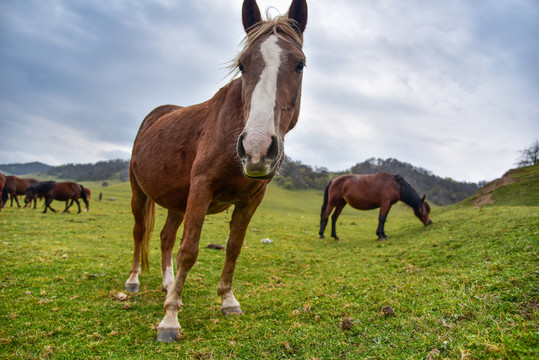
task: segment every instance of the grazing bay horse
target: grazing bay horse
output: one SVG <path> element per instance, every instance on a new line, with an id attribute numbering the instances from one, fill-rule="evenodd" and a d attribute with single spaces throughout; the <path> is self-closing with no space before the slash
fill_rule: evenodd
<path id="1" fill-rule="evenodd" d="M 395 175 L 385 172 L 381 172 L 373 175 L 342 175 L 330 181 L 325 190 L 322 209 L 319 236 L 324 239 L 324 232 L 331 212 L 335 209 L 332 218 L 332 227 L 331 236 L 337 240 L 339 239 L 336 233 L 336 221 L 344 207 L 347 203 L 354 208 L 360 210 L 368 210 L 380 208 L 377 232 L 379 240 L 386 240 L 387 236 L 384 231 L 384 226 L 390 207 L 399 200 L 410 206 L 414 210 L 414 214 L 426 225 L 431 224 L 430 214 L 430 207 L 425 200 L 425 195 L 421 198 L 413 188 L 399 175 Z"/>
<path id="2" fill-rule="evenodd" d="M 16 176 L 10 175 L 6 177 L 6 183 L 4 189 L 7 195 L 2 194 L 2 202 L 3 204 L 7 203 L 7 196 L 11 197 L 11 202 L 10 206 L 13 206 L 13 199 L 19 208 L 21 207 L 18 200 L 18 195 L 26 195 L 26 189 L 30 186 L 39 183 L 39 180 L 32 178 L 20 178 Z M 37 205 L 37 199 L 33 199 L 34 203 L 34 210 Z M 25 207 L 28 205 L 26 203 Z"/>
<path id="3" fill-rule="evenodd" d="M 48 208 L 55 213 L 57 211 L 50 206 L 53 200 L 66 201 L 66 207 L 63 212 L 67 212 L 74 202 L 78 205 L 78 213 L 82 212 L 78 199 L 81 198 L 85 202 L 87 209 L 89 206 L 88 201 L 86 196 L 84 187 L 81 185 L 74 182 L 62 182 L 58 183 L 54 181 L 45 181 L 29 187 L 26 193 L 26 198 L 29 199 L 37 197 L 43 197 L 45 200 L 45 208 L 43 213 L 46 213 Z"/>
<path id="4" fill-rule="evenodd" d="M 256 0 L 245 0 L 242 7 L 243 26 L 247 34 L 244 48 L 234 62 L 234 67 L 242 74 L 223 87 L 209 101 L 188 107 L 168 105 L 160 106 L 148 114 L 142 123 L 135 140 L 129 170 L 132 193 L 131 207 L 135 220 L 133 232 L 134 242 L 133 264 L 125 286 L 128 291 L 139 291 L 139 273 L 148 267 L 149 241 L 155 218 L 155 203 L 167 209 L 168 215 L 161 233 L 162 268 L 163 277 L 162 288 L 167 294 L 164 306 L 166 314 L 157 329 L 157 341 L 168 342 L 178 341 L 180 328 L 177 316 L 187 275 L 197 259 L 200 235 L 206 215 L 222 212 L 234 204 L 223 270 L 218 287 L 218 293 L 222 300 L 221 310 L 223 314 L 241 314 L 240 304 L 233 295 L 232 286 L 234 272 L 249 222 L 263 198 L 268 183 L 279 168 L 284 158 L 284 135 L 295 126 L 299 115 L 302 79 L 305 57 L 302 51 L 303 35 L 307 20 L 307 5 L 305 0 L 293 0 L 287 14 L 263 21 Z M 177 273 L 174 278 L 172 252 L 179 226 L 183 221 L 184 225 L 181 245 L 177 257 Z"/>

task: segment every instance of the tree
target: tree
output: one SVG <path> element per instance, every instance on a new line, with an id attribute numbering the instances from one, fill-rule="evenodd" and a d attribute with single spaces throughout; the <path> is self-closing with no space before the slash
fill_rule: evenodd
<path id="1" fill-rule="evenodd" d="M 525 149 L 520 151 L 520 157 L 517 164 L 520 167 L 537 164 L 539 159 L 539 141 L 537 140 L 531 145 Z"/>

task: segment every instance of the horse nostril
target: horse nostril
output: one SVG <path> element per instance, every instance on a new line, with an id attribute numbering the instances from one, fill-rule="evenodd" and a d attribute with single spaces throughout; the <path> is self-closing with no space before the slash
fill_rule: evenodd
<path id="1" fill-rule="evenodd" d="M 265 156 L 267 160 L 268 159 L 275 159 L 278 157 L 279 151 L 279 145 L 276 135 L 272 136 L 272 141 Z"/>
<path id="2" fill-rule="evenodd" d="M 237 153 L 240 158 L 244 158 L 246 155 L 246 153 L 243 142 L 246 135 L 245 133 L 242 133 L 239 137 L 237 145 Z"/>

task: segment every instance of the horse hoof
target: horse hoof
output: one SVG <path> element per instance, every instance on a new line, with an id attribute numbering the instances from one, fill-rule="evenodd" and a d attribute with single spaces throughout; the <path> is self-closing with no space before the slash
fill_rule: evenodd
<path id="1" fill-rule="evenodd" d="M 322 235 L 320 235 L 319 239 L 324 239 L 326 238 Z"/>
<path id="2" fill-rule="evenodd" d="M 125 286 L 125 290 L 132 293 L 135 293 L 139 291 L 139 284 L 131 283 L 127 284 L 126 282 Z"/>
<path id="3" fill-rule="evenodd" d="M 388 237 L 380 237 L 379 236 L 378 241 L 384 241 L 388 240 Z"/>
<path id="4" fill-rule="evenodd" d="M 226 307 L 221 309 L 223 315 L 242 315 L 243 313 L 240 307 L 236 306 L 232 306 L 234 307 Z"/>
<path id="5" fill-rule="evenodd" d="M 158 329 L 157 340 L 159 342 L 164 342 L 168 343 L 177 342 L 179 339 L 179 329 L 169 328 Z"/>

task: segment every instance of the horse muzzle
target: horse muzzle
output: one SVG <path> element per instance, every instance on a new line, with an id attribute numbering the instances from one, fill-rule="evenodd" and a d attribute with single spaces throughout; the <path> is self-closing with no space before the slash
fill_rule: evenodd
<path id="1" fill-rule="evenodd" d="M 242 164 L 242 169 L 245 176 L 251 179 L 261 180 L 265 180 L 273 178 L 281 162 L 280 160 L 281 154 L 280 148 L 282 147 L 276 136 L 272 136 L 268 146 L 257 147 L 255 146 L 250 146 L 250 143 L 246 141 L 247 137 L 247 133 L 243 133 L 238 139 L 237 152 Z"/>

